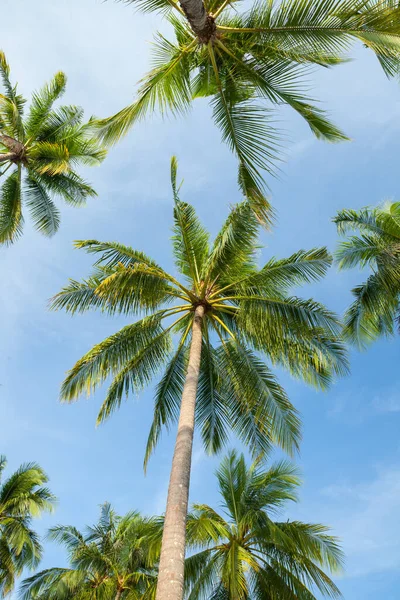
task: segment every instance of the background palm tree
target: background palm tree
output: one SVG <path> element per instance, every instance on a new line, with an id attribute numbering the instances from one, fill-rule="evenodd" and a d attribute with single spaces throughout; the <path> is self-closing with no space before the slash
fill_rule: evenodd
<path id="1" fill-rule="evenodd" d="M 4 597 L 13 590 L 16 578 L 21 575 L 24 568 L 35 568 L 41 559 L 42 549 L 38 536 L 30 527 L 32 518 L 39 516 L 43 512 L 52 510 L 55 498 L 44 485 L 48 480 L 47 476 L 37 464 L 33 463 L 24 464 L 7 479 L 2 482 L 2 475 L 7 463 L 5 456 L 0 456 L 0 596 Z"/>
<path id="2" fill-rule="evenodd" d="M 250 9 L 240 12 L 237 1 L 218 0 L 125 0 L 143 12 L 161 11 L 172 25 L 175 39 L 171 41 L 158 32 L 153 47 L 153 69 L 141 80 L 136 100 L 117 114 L 99 122 L 100 131 L 105 141 L 116 141 L 135 123 L 157 107 L 163 112 L 184 113 L 196 98 L 209 97 L 214 121 L 221 131 L 222 138 L 239 159 L 239 185 L 263 219 L 269 219 L 269 207 L 264 195 L 262 170 L 272 171 L 279 151 L 279 135 L 274 127 L 269 107 L 284 104 L 291 106 L 308 124 L 316 137 L 330 141 L 339 141 L 347 138 L 327 117 L 308 94 L 310 68 L 317 66 L 330 67 L 348 59 L 348 52 L 352 44 L 358 41 L 374 52 L 388 77 L 398 74 L 400 51 L 400 7 L 392 0 L 294 0 L 253 2 Z"/>
<path id="3" fill-rule="evenodd" d="M 35 228 L 45 235 L 51 236 L 58 230 L 60 218 L 59 212 L 53 201 L 54 196 L 62 197 L 67 203 L 77 206 L 84 204 L 87 198 L 96 194 L 92 187 L 76 173 L 75 168 L 79 165 L 97 165 L 105 158 L 106 152 L 93 135 L 91 124 L 83 124 L 83 109 L 72 105 L 53 108 L 54 102 L 60 98 L 65 90 L 66 78 L 62 72 L 58 72 L 49 83 L 38 92 L 34 92 L 27 116 L 24 118 L 23 111 L 26 100 L 17 93 L 17 88 L 10 82 L 10 69 L 4 53 L 0 51 L 0 75 L 3 82 L 4 94 L 0 94 L 0 167 L 4 167 L 0 173 L 0 243 L 10 243 L 16 240 L 23 231 L 22 198 L 30 212 Z M 7 177 L 1 183 L 1 177 L 7 173 Z M 25 171 L 24 182 L 21 178 Z"/>
<path id="4" fill-rule="evenodd" d="M 336 573 L 342 568 L 343 556 L 337 539 L 328 534 L 328 528 L 319 524 L 310 524 L 297 521 L 275 521 L 276 513 L 285 507 L 288 501 L 297 501 L 296 491 L 300 483 L 295 467 L 284 461 L 273 464 L 268 470 L 259 460 L 247 468 L 243 455 L 238 455 L 233 450 L 222 462 L 217 472 L 217 476 L 222 502 L 223 514 L 204 504 L 194 505 L 193 510 L 188 516 L 187 529 L 188 546 L 197 551 L 186 560 L 187 600 L 207 599 L 212 600 L 315 600 L 315 590 L 329 597 L 340 597 L 340 591 L 323 570 Z"/>
<path id="5" fill-rule="evenodd" d="M 160 566 L 158 598 L 182 598 L 186 521 L 194 427 L 196 419 L 206 451 L 214 453 L 223 447 L 232 429 L 254 454 L 266 452 L 274 442 L 290 453 L 299 447 L 300 431 L 299 419 L 285 392 L 258 352 L 273 364 L 281 365 L 296 376 L 320 388 L 325 388 L 334 376 L 347 372 L 345 350 L 340 338 L 340 325 L 336 317 L 322 305 L 312 300 L 303 300 L 289 295 L 292 287 L 320 279 L 332 263 L 326 248 L 300 251 L 286 259 L 271 259 L 260 269 L 256 263 L 259 223 L 248 202 L 242 202 L 233 208 L 211 247 L 208 234 L 199 221 L 192 206 L 180 201 L 176 180 L 176 162 L 172 159 L 172 183 L 174 198 L 173 252 L 181 281 L 169 274 L 143 253 L 117 243 L 105 243 L 93 240 L 77 242 L 75 246 L 99 255 L 94 275 L 81 282 L 72 281 L 52 300 L 52 307 L 74 313 L 96 308 L 110 314 L 120 313 L 127 315 L 142 313 L 146 315 L 95 346 L 70 370 L 62 386 L 62 400 L 74 401 L 84 391 L 91 392 L 111 375 L 113 378 L 98 417 L 100 423 L 120 406 L 123 396 L 148 384 L 164 365 L 165 370 L 156 390 L 154 416 L 146 451 L 146 463 L 164 428 L 179 419 L 178 430 L 169 488 Z M 177 334 L 175 346 L 171 336 Z"/>
<path id="6" fill-rule="evenodd" d="M 374 208 L 369 207 L 359 210 L 341 210 L 334 219 L 340 234 L 345 234 L 351 231 L 357 231 L 359 236 L 349 236 L 345 241 L 340 243 L 336 253 L 336 259 L 340 269 L 352 268 L 358 266 L 363 268 L 367 266 L 373 270 L 365 282 L 351 290 L 356 299 L 346 312 L 345 319 L 344 332 L 351 341 L 361 346 L 381 336 L 393 334 L 395 321 L 400 325 L 400 202 L 388 203 L 382 206 Z"/>
<path id="7" fill-rule="evenodd" d="M 85 535 L 72 526 L 58 526 L 50 530 L 48 538 L 62 544 L 68 552 L 70 568 L 51 568 L 41 572 L 26 580 L 22 583 L 20 598 L 24 600 L 67 600 L 71 599 L 88 600 L 150 600 L 155 597 L 156 581 L 156 560 L 161 538 L 161 528 L 159 520 L 152 518 L 146 518 L 135 512 L 130 512 L 122 517 L 115 514 L 108 502 L 102 505 L 99 521 L 93 526 L 87 527 Z"/>

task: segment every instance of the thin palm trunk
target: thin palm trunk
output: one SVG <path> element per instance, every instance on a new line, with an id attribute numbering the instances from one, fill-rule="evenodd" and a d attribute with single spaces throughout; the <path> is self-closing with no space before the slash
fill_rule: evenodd
<path id="1" fill-rule="evenodd" d="M 122 591 L 121 589 L 118 589 L 117 594 L 116 592 L 115 600 L 119 600 L 121 599 Z"/>
<path id="2" fill-rule="evenodd" d="M 202 323 L 204 315 L 204 306 L 200 305 L 195 309 L 188 366 L 182 397 L 179 422 L 170 478 L 161 551 L 157 589 L 156 600 L 182 600 L 184 592 L 184 572 L 186 529 L 192 452 L 195 418 L 195 406 L 200 367 L 202 342 Z"/>

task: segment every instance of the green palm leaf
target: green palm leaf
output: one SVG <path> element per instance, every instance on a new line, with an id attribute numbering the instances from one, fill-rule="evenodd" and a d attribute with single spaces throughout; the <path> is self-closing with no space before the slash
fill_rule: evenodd
<path id="1" fill-rule="evenodd" d="M 66 78 L 63 72 L 58 72 L 48 84 L 47 84 L 38 92 L 33 93 L 31 106 L 30 107 L 25 127 L 28 137 L 35 137 L 40 134 L 43 127 L 46 126 L 50 111 L 54 102 L 64 93 L 66 85 Z"/>
<path id="2" fill-rule="evenodd" d="M 54 203 L 47 193 L 40 181 L 36 180 L 34 176 L 29 176 L 26 181 L 26 187 L 27 205 L 30 209 L 32 220 L 37 230 L 46 235 L 51 236 L 55 234 L 59 228 L 60 218 L 59 212 Z"/>
<path id="3" fill-rule="evenodd" d="M 0 201 L 0 243 L 10 243 L 22 234 L 23 222 L 21 203 L 21 170 L 18 168 L 7 178 L 2 187 Z"/>

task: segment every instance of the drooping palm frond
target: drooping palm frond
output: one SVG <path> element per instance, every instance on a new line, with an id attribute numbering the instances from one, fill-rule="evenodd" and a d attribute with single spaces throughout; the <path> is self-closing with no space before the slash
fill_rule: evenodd
<path id="1" fill-rule="evenodd" d="M 3 52 L 0 52 L 0 73 L 5 94 L 0 94 L 0 206 L 0 243 L 11 244 L 22 234 L 23 224 L 23 206 L 27 205 L 36 229 L 46 236 L 53 236 L 59 228 L 60 214 L 55 202 L 58 197 L 75 206 L 83 205 L 88 198 L 97 195 L 94 190 L 75 170 L 81 165 L 93 166 L 99 164 L 106 157 L 106 151 L 95 136 L 92 122 L 83 123 L 83 110 L 75 106 L 62 106 L 54 107 L 54 103 L 62 96 L 66 85 L 66 76 L 61 72 L 57 73 L 50 82 L 33 95 L 31 103 L 25 117 L 23 111 L 25 101 L 17 92 L 10 79 L 10 69 Z M 17 167 L 11 174 L 6 172 L 13 166 Z"/>
<path id="2" fill-rule="evenodd" d="M 223 460 L 217 472 L 217 477 L 224 515 L 207 505 L 195 504 L 188 516 L 187 529 L 188 546 L 194 552 L 186 560 L 185 580 L 188 598 L 216 598 L 248 600 L 252 599 L 279 598 L 290 600 L 315 600 L 317 591 L 327 597 L 340 597 L 340 591 L 324 570 L 337 574 L 343 567 L 343 554 L 337 539 L 331 535 L 325 526 L 292 521 L 279 522 L 272 519 L 272 515 L 285 506 L 288 501 L 296 501 L 300 482 L 296 468 L 285 460 L 267 467 L 258 459 L 250 466 L 246 465 L 244 457 L 232 451 Z"/>
<path id="3" fill-rule="evenodd" d="M 355 299 L 345 314 L 344 325 L 344 332 L 350 341 L 361 347 L 383 335 L 392 335 L 399 316 L 400 290 L 400 203 L 388 203 L 379 208 L 364 208 L 359 211 L 349 210 L 340 211 L 334 219 L 340 234 L 344 235 L 351 231 L 360 232 L 358 236 L 348 236 L 346 240 L 339 244 L 336 254 L 337 263 L 340 269 L 353 268 L 357 266 L 370 268 L 372 272 L 364 283 L 353 288 L 352 292 Z"/>
<path id="4" fill-rule="evenodd" d="M 10 174 L 4 183 L 1 190 L 0 207 L 0 243 L 8 243 L 22 234 L 23 222 L 21 199 L 21 170 L 19 167 Z"/>

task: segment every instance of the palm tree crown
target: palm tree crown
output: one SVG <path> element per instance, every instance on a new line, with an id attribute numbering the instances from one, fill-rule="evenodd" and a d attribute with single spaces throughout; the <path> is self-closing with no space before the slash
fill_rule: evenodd
<path id="1" fill-rule="evenodd" d="M 51 529 L 48 538 L 64 545 L 68 553 L 71 568 L 49 568 L 25 580 L 22 585 L 20 596 L 22 600 L 70 600 L 74 599 L 85 600 L 151 600 L 154 596 L 156 577 L 155 548 L 160 537 L 160 524 L 156 518 L 146 518 L 135 512 L 130 512 L 121 517 L 114 512 L 108 502 L 102 505 L 99 521 L 93 526 L 87 528 L 84 534 L 72 526 L 57 526 Z"/>
<path id="2" fill-rule="evenodd" d="M 336 253 L 337 262 L 340 269 L 369 266 L 373 272 L 363 284 L 357 286 L 352 290 L 355 300 L 346 312 L 344 332 L 351 341 L 361 346 L 383 335 L 393 335 L 395 320 L 400 326 L 400 203 L 394 202 L 375 208 L 366 207 L 359 211 L 351 210 L 341 210 L 334 219 L 340 233 L 345 234 L 350 231 L 359 231 L 359 236 L 349 236 L 346 241 L 341 242 Z"/>
<path id="3" fill-rule="evenodd" d="M 223 514 L 204 504 L 194 505 L 193 510 L 188 516 L 187 529 L 188 546 L 196 552 L 186 560 L 187 600 L 197 600 L 201 598 L 213 600 L 248 600 L 252 599 L 279 600 L 315 600 L 315 590 L 329 597 L 341 596 L 339 590 L 322 569 L 328 569 L 334 573 L 341 569 L 343 558 L 337 539 L 328 534 L 328 528 L 319 524 L 310 524 L 297 521 L 276 521 L 272 518 L 290 501 L 297 501 L 296 490 L 300 483 L 295 468 L 285 461 L 274 464 L 267 469 L 259 460 L 247 468 L 243 455 L 239 456 L 233 451 L 222 462 L 217 472 L 217 476 L 222 502 Z"/>
<path id="4" fill-rule="evenodd" d="M 97 165 L 105 158 L 106 152 L 93 135 L 91 124 L 83 124 L 83 110 L 76 106 L 60 106 L 54 110 L 53 103 L 61 97 L 65 89 L 66 77 L 62 72 L 58 72 L 40 91 L 34 93 L 29 110 L 25 118 L 23 112 L 25 99 L 17 93 L 17 88 L 10 82 L 10 69 L 4 53 L 0 51 L 0 75 L 3 82 L 4 94 L 0 94 L 0 166 L 5 167 L 0 173 L 0 178 L 8 173 L 0 187 L 0 243 L 11 243 L 21 235 L 23 226 L 22 199 L 27 206 L 36 229 L 47 236 L 51 236 L 58 230 L 60 218 L 59 211 L 53 201 L 53 196 L 59 196 L 71 205 L 78 206 L 84 204 L 87 198 L 96 194 L 93 188 L 74 171 L 78 165 Z M 25 171 L 24 182 L 21 178 Z"/>
<path id="5" fill-rule="evenodd" d="M 199 221 L 192 206 L 180 200 L 176 183 L 176 162 L 172 159 L 172 184 L 175 202 L 174 211 L 173 250 L 177 267 L 182 277 L 179 281 L 141 252 L 120 244 L 92 240 L 76 242 L 76 247 L 99 255 L 94 275 L 81 282 L 73 281 L 52 299 L 52 307 L 74 313 L 96 308 L 110 314 L 120 313 L 126 315 L 145 313 L 144 317 L 125 327 L 93 348 L 79 360 L 69 372 L 62 386 L 62 400 L 72 401 L 85 391 L 90 392 L 111 375 L 113 378 L 98 416 L 98 422 L 105 420 L 120 404 L 124 395 L 148 385 L 163 364 L 167 366 L 156 390 L 154 417 L 146 453 L 146 461 L 157 442 L 163 426 L 168 426 L 177 418 L 187 365 L 192 326 L 197 308 L 201 307 L 204 313 L 199 387 L 197 395 L 196 416 L 207 451 L 218 451 L 227 439 L 231 427 L 255 454 L 267 450 L 273 441 L 289 452 L 298 447 L 300 435 L 298 417 L 286 394 L 258 353 L 262 352 L 272 364 L 282 365 L 294 375 L 320 388 L 325 388 L 333 376 L 346 373 L 347 365 L 344 347 L 340 339 L 340 324 L 336 317 L 318 302 L 293 297 L 289 293 L 291 287 L 320 279 L 331 264 L 331 259 L 325 248 L 302 250 L 286 259 L 270 259 L 261 269 L 257 266 L 255 257 L 259 224 L 247 202 L 235 205 L 210 249 L 208 234 Z M 174 350 L 171 333 L 178 334 Z"/>
<path id="6" fill-rule="evenodd" d="M 48 480 L 47 476 L 37 464 L 32 463 L 24 464 L 7 479 L 2 483 L 1 478 L 7 462 L 4 456 L 0 456 L 0 594 L 2 598 L 13 590 L 16 578 L 21 574 L 24 568 L 35 568 L 41 559 L 42 549 L 38 536 L 30 527 L 32 518 L 38 516 L 43 512 L 52 510 L 55 498 L 44 485 Z"/>
<path id="7" fill-rule="evenodd" d="M 319 303 L 290 296 L 289 291 L 293 286 L 322 278 L 332 261 L 325 248 L 299 252 L 284 260 L 271 259 L 261 270 L 255 260 L 259 222 L 249 202 L 245 201 L 234 207 L 210 248 L 208 234 L 199 221 L 193 208 L 179 199 L 176 178 L 176 160 L 172 160 L 172 184 L 175 204 L 174 208 L 173 251 L 181 280 L 169 274 L 143 253 L 117 243 L 104 243 L 93 240 L 78 242 L 77 246 L 99 255 L 96 272 L 84 282 L 73 281 L 53 299 L 52 306 L 73 312 L 99 308 L 106 312 L 129 315 L 142 312 L 146 315 L 97 345 L 79 360 L 69 372 L 62 386 L 62 399 L 73 401 L 85 390 L 89 392 L 112 375 L 112 380 L 97 420 L 102 421 L 120 406 L 123 396 L 148 384 L 161 368 L 166 367 L 156 392 L 154 415 L 145 456 L 145 465 L 164 428 L 179 420 L 169 486 L 159 570 L 157 600 L 183 600 L 186 523 L 194 429 L 197 422 L 207 452 L 216 452 L 225 444 L 232 429 L 255 454 L 266 452 L 274 442 L 290 453 L 298 447 L 300 435 L 299 419 L 285 392 L 258 353 L 263 353 L 271 363 L 282 365 L 295 375 L 319 387 L 326 387 L 333 375 L 345 372 L 347 365 L 338 319 Z M 175 349 L 171 334 L 177 334 Z"/>
<path id="8" fill-rule="evenodd" d="M 241 13 L 229 0 L 125 0 L 143 12 L 162 11 L 172 26 L 175 38 L 174 42 L 157 33 L 153 48 L 153 69 L 141 80 L 136 101 L 112 117 L 98 122 L 104 140 L 115 142 L 135 123 L 156 107 L 175 114 L 184 113 L 196 98 L 209 97 L 215 123 L 221 129 L 222 138 L 239 159 L 239 184 L 244 194 L 264 217 L 268 218 L 268 205 L 263 194 L 263 170 L 271 171 L 280 149 L 268 105 L 288 104 L 304 119 L 318 138 L 334 142 L 346 139 L 345 135 L 329 121 L 326 115 L 306 93 L 306 80 L 311 68 L 317 66 L 330 67 L 346 60 L 351 43 L 359 40 L 375 53 L 387 75 L 393 77 L 398 71 L 399 63 L 400 7 L 392 0 L 313 0 L 255 1 L 249 10 Z"/>

